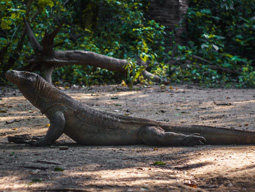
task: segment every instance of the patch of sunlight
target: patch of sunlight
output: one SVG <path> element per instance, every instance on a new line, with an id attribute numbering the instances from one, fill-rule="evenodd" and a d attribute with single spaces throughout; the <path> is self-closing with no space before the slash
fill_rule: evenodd
<path id="1" fill-rule="evenodd" d="M 96 96 L 97 97 L 112 97 L 113 95 L 122 96 L 129 96 L 133 95 L 139 97 L 139 96 L 144 97 L 142 91 L 128 91 L 124 92 L 114 92 L 105 94 L 99 93 L 95 93 L 95 95 L 93 95 L 90 93 L 73 93 L 69 94 L 70 96 L 74 98 L 78 98 L 91 99 L 91 98 Z M 140 94 L 142 95 L 139 95 Z"/>
<path id="2" fill-rule="evenodd" d="M 138 186 L 144 183 L 163 184 L 174 184 L 180 175 L 176 174 L 173 170 L 157 168 L 144 168 L 144 166 L 141 170 L 134 168 L 115 169 L 113 170 L 98 170 L 94 172 L 88 171 L 82 171 L 80 172 L 76 171 L 68 172 L 64 172 L 65 175 L 69 177 L 80 177 L 84 178 L 89 177 L 93 178 L 93 182 L 97 185 L 106 185 L 110 182 L 118 182 L 118 186 L 119 185 L 123 184 L 128 181 L 130 185 L 134 186 Z M 175 174 L 174 178 L 169 177 L 168 179 L 164 178 L 160 178 L 156 180 L 155 179 L 152 175 L 156 175 L 160 173 L 162 176 L 164 173 L 170 176 Z"/>
<path id="3" fill-rule="evenodd" d="M 37 188 L 40 187 L 44 187 L 45 185 L 46 184 L 42 181 L 43 182 L 36 182 L 25 180 L 24 181 L 22 175 L 18 176 L 11 175 L 9 176 L 4 176 L 0 177 L 0 191 L 23 191 L 28 188 L 33 187 Z"/>
<path id="4" fill-rule="evenodd" d="M 255 166 L 251 167 L 251 161 L 247 160 L 248 159 L 255 159 L 255 146 L 229 146 L 227 147 L 218 147 L 214 149 L 210 149 L 208 155 L 203 155 L 197 154 L 193 156 L 196 158 L 190 158 L 188 162 L 187 161 L 187 165 L 192 164 L 196 164 L 207 163 L 207 165 L 199 167 L 192 169 L 192 173 L 194 174 L 201 175 L 199 174 L 207 175 L 222 174 L 222 175 L 226 174 L 235 176 L 234 175 L 243 170 L 249 170 L 253 169 L 253 174 L 255 171 Z"/>
<path id="5" fill-rule="evenodd" d="M 231 102 L 234 104 L 246 104 L 255 103 L 255 100 L 249 100 L 247 101 L 241 101 Z"/>
<path id="6" fill-rule="evenodd" d="M 124 92 L 121 92 L 115 93 L 119 96 L 126 96 L 133 95 L 137 95 L 140 96 L 137 94 L 142 94 L 142 92 L 140 91 L 128 91 Z M 108 96 L 111 96 L 113 93 L 112 94 L 108 94 Z"/>
<path id="7" fill-rule="evenodd" d="M 18 101 L 26 99 L 23 97 L 25 96 L 14 96 L 12 97 L 2 97 L 2 101 L 10 100 L 14 101 Z"/>
<path id="8" fill-rule="evenodd" d="M 15 114 L 14 112 L 15 116 L 12 116 L 0 117 L 0 121 L 7 121 L 11 119 L 17 119 L 19 121 L 25 120 L 33 118 L 42 119 L 46 118 L 45 117 L 44 115 L 32 115 L 34 116 L 26 115 L 19 116 L 16 114 L 25 114 L 28 112 L 15 112 Z M 10 112 L 9 114 L 11 114 Z"/>

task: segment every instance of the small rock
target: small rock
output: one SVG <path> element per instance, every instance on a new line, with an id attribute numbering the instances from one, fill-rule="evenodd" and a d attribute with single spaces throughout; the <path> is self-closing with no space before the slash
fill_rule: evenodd
<path id="1" fill-rule="evenodd" d="M 220 106 L 228 106 L 233 104 L 229 102 L 228 102 L 214 101 L 214 104 Z"/>
<path id="2" fill-rule="evenodd" d="M 160 87 L 162 89 L 166 89 L 165 85 L 163 84 L 161 84 Z"/>
<path id="3" fill-rule="evenodd" d="M 7 121 L 6 120 L 6 124 L 11 124 L 15 122 L 15 119 Z"/>
<path id="4" fill-rule="evenodd" d="M 59 150 L 68 150 L 70 148 L 67 146 L 59 146 Z"/>
<path id="5" fill-rule="evenodd" d="M 74 84 L 74 85 L 71 86 L 72 89 L 79 89 L 79 86 Z"/>
<path id="6" fill-rule="evenodd" d="M 230 181 L 229 184 L 226 186 L 230 187 L 233 187 L 233 185 Z"/>

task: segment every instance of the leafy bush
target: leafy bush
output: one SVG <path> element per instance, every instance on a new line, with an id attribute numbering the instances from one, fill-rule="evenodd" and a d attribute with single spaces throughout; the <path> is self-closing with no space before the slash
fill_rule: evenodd
<path id="1" fill-rule="evenodd" d="M 0 5 L 0 14 L 1 18 L 0 31 L 0 83 L 4 83 L 4 72 L 9 69 L 17 69 L 26 64 L 26 57 L 32 55 L 33 51 L 26 38 L 23 38 L 24 29 L 22 16 L 28 17 L 35 35 L 39 41 L 43 38 L 45 30 L 52 31 L 64 17 L 65 23 L 55 40 L 55 49 L 64 50 L 84 50 L 91 51 L 106 55 L 130 60 L 128 79 L 131 82 L 136 80 L 141 71 L 140 67 L 134 64 L 134 59 L 138 56 L 145 61 L 150 60 L 149 69 L 154 73 L 168 79 L 173 83 L 194 82 L 209 86 L 216 86 L 220 85 L 231 86 L 235 83 L 239 87 L 247 86 L 254 87 L 255 83 L 254 63 L 255 57 L 254 51 L 255 45 L 255 2 L 243 0 L 191 0 L 186 16 L 187 28 L 187 33 L 183 34 L 186 44 L 177 43 L 174 32 L 166 32 L 165 27 L 148 18 L 148 12 L 149 1 L 143 0 L 80 0 L 76 1 L 56 0 L 42 0 L 34 1 L 26 13 L 26 1 L 1 0 Z M 120 82 L 124 77 L 110 71 L 88 66 L 66 66 L 55 70 L 54 77 L 55 81 L 63 80 L 68 82 L 88 85 L 92 84 Z M 170 45 L 166 43 L 170 39 L 174 40 Z M 174 63 L 169 62 L 170 58 L 174 58 Z"/>
<path id="2" fill-rule="evenodd" d="M 146 57 L 150 57 L 150 59 L 160 58 L 164 49 L 164 26 L 160 25 L 153 20 L 149 20 L 145 15 L 148 8 L 148 1 L 142 0 L 125 1 L 109 0 L 88 0 L 70 1 L 58 0 L 54 1 L 50 0 L 39 0 L 34 2 L 26 15 L 26 5 L 25 1 L 17 1 L 5 0 L 0 3 L 1 26 L 0 31 L 2 37 L 0 43 L 2 48 L 7 47 L 6 51 L 0 51 L 6 56 L 1 59 L 1 64 L 0 68 L 3 73 L 0 82 L 4 80 L 3 74 L 7 69 L 11 68 L 15 69 L 25 65 L 26 60 L 25 57 L 31 55 L 33 52 L 27 40 L 22 44 L 23 52 L 20 48 L 18 55 L 19 59 L 10 64 L 8 55 L 16 49 L 24 28 L 23 23 L 22 16 L 30 17 L 31 26 L 37 39 L 41 41 L 45 30 L 52 31 L 61 21 L 64 17 L 65 23 L 61 30 L 55 39 L 56 49 L 65 50 L 69 49 L 76 50 L 87 50 L 114 57 L 127 59 L 139 56 Z M 55 81 L 60 79 L 74 83 L 94 84 L 104 81 L 108 82 L 112 79 L 121 79 L 112 72 L 106 70 L 98 69 L 89 66 L 85 67 L 79 66 L 67 66 L 57 70 L 54 74 Z"/>
<path id="3" fill-rule="evenodd" d="M 255 57 L 254 51 L 255 47 L 255 18 L 254 14 L 255 10 L 255 1 L 235 0 L 211 0 L 213 1 L 205 0 L 192 0 L 189 7 L 186 18 L 188 23 L 187 33 L 184 35 L 188 43 L 184 46 L 178 46 L 178 49 L 176 57 L 184 63 L 189 59 L 190 62 L 187 68 L 172 66 L 174 73 L 172 79 L 177 81 L 187 80 L 196 82 L 211 86 L 218 85 L 223 85 L 227 86 L 237 82 L 236 86 L 255 86 L 253 69 Z"/>
<path id="4" fill-rule="evenodd" d="M 91 51 L 113 57 L 120 58 L 129 59 L 130 61 L 138 56 L 147 59 L 155 60 L 156 59 L 162 58 L 162 52 L 164 52 L 164 34 L 165 36 L 164 26 L 160 25 L 153 20 L 148 20 L 145 15 L 145 13 L 148 8 L 148 2 L 144 0 L 125 1 L 107 0 L 88 0 L 86 1 L 82 1 L 81 10 L 75 10 L 76 5 L 72 4 L 70 5 L 74 8 L 71 15 L 75 23 L 69 26 L 74 30 L 69 32 L 76 34 L 78 38 L 73 42 L 70 40 L 66 42 L 71 46 L 70 49 L 79 49 Z M 105 79 L 105 81 L 112 79 L 116 79 L 121 80 L 118 74 L 114 74 L 105 70 L 102 74 L 102 69 L 98 68 L 96 70 L 91 67 L 87 67 L 85 71 L 87 75 L 97 74 L 100 79 Z M 133 66 L 133 72 L 139 71 L 139 66 Z M 135 75 L 134 73 L 130 74 L 132 77 L 128 78 L 129 80 L 134 79 Z M 84 73 L 84 67 L 81 72 L 80 70 L 79 74 Z M 60 40 L 64 37 L 58 36 L 59 40 Z M 97 83 L 96 81 L 92 81 L 89 83 Z M 81 67 L 75 67 L 76 70 Z M 95 80 L 99 78 L 94 78 Z"/>

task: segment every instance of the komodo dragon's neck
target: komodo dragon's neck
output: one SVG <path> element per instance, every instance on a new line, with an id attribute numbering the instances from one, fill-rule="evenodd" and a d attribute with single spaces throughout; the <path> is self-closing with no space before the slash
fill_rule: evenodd
<path id="1" fill-rule="evenodd" d="M 59 90 L 53 86 L 49 84 L 43 79 L 39 76 L 38 76 L 32 87 L 26 88 L 24 88 L 24 86 L 19 87 L 19 88 L 22 93 L 35 107 L 39 108 L 42 113 L 44 113 L 52 106 L 60 104 L 62 105 L 69 101 L 70 101 L 74 100 L 72 98 L 64 94 Z"/>

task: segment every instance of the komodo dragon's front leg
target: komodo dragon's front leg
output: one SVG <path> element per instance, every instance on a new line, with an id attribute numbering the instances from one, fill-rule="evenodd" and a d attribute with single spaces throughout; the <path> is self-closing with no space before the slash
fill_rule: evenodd
<path id="1" fill-rule="evenodd" d="M 59 111 L 54 111 L 56 112 L 50 112 L 46 114 L 47 117 L 50 121 L 50 126 L 44 138 L 37 141 L 32 141 L 30 144 L 30 145 L 35 146 L 43 146 L 50 145 L 60 137 L 63 133 L 63 132 L 65 125 L 65 118 L 63 113 Z"/>
<path id="2" fill-rule="evenodd" d="M 196 134 L 190 134 L 188 135 L 179 133 L 171 132 L 165 132 L 162 128 L 153 126 L 145 126 L 147 127 L 142 127 L 139 133 L 140 138 L 142 139 L 144 143 L 149 145 L 168 146 L 191 146 L 195 145 L 204 144 L 206 141 L 207 140 L 203 137 Z"/>

